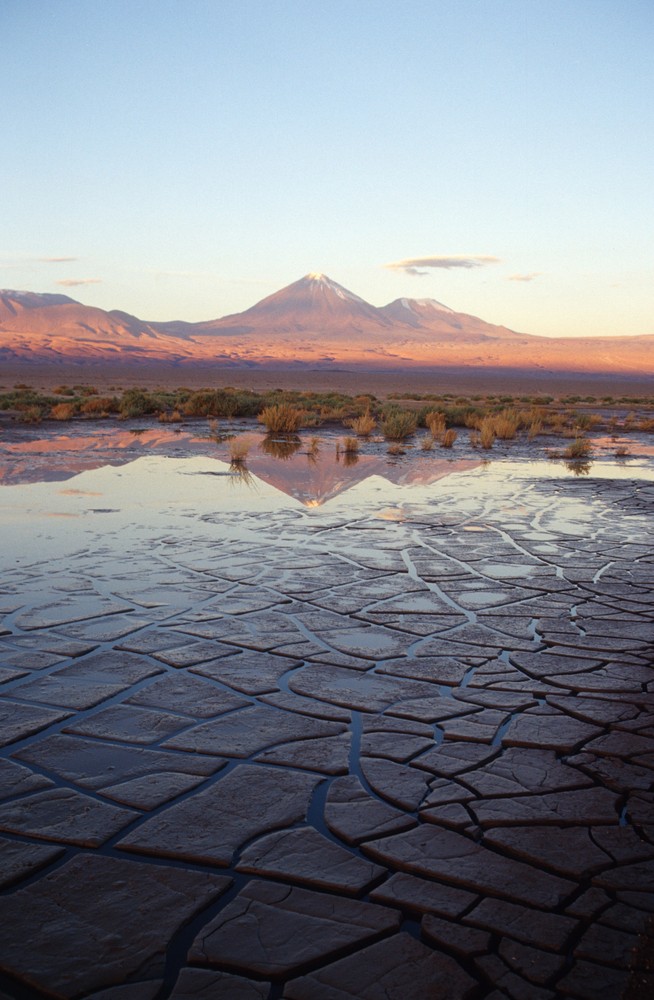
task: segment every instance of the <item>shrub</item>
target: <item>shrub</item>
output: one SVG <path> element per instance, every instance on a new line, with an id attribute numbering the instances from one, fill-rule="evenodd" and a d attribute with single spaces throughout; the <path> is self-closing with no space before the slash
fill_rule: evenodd
<path id="1" fill-rule="evenodd" d="M 269 433 L 296 433 L 301 426 L 305 415 L 303 411 L 287 403 L 280 403 L 265 407 L 259 414 L 257 418 L 259 422 L 264 424 Z"/>
<path id="2" fill-rule="evenodd" d="M 452 448 L 457 438 L 457 432 L 450 428 L 444 434 L 441 441 L 441 446 L 444 448 Z"/>
<path id="3" fill-rule="evenodd" d="M 421 447 L 423 451 L 428 451 L 433 450 L 435 442 L 434 438 L 430 433 L 421 439 Z"/>
<path id="4" fill-rule="evenodd" d="M 50 418 L 55 420 L 62 421 L 70 420 L 75 416 L 77 409 L 74 403 L 68 402 L 55 404 L 50 411 Z"/>
<path id="5" fill-rule="evenodd" d="M 390 445 L 387 450 L 387 453 L 392 456 L 398 456 L 406 454 L 406 450 L 400 443 L 396 443 Z"/>
<path id="6" fill-rule="evenodd" d="M 183 421 L 182 415 L 178 409 L 174 409 L 172 412 L 164 411 L 160 412 L 158 418 L 159 422 L 166 423 L 178 423 Z"/>
<path id="7" fill-rule="evenodd" d="M 345 426 L 352 428 L 357 435 L 364 437 L 368 437 L 376 427 L 376 420 L 372 415 L 368 409 L 365 413 L 357 417 L 344 421 Z"/>
<path id="8" fill-rule="evenodd" d="M 446 420 L 445 413 L 438 411 L 430 411 L 425 415 L 424 420 L 426 426 L 434 439 L 438 439 L 446 430 Z"/>
<path id="9" fill-rule="evenodd" d="M 414 413 L 406 410 L 390 410 L 384 416 L 381 423 L 381 430 L 386 440 L 395 441 L 401 441 L 413 434 L 417 427 L 417 419 Z"/>
<path id="10" fill-rule="evenodd" d="M 359 451 L 359 441 L 354 437 L 345 437 L 342 442 L 342 450 L 344 454 L 357 454 Z"/>
<path id="11" fill-rule="evenodd" d="M 231 465 L 236 465 L 243 464 L 249 452 L 251 444 L 250 438 L 242 437 L 235 437 L 230 440 L 229 444 Z"/>
<path id="12" fill-rule="evenodd" d="M 581 437 L 577 437 L 565 450 L 563 454 L 564 459 L 579 460 L 587 459 L 592 453 L 592 444 L 587 438 Z"/>
<path id="13" fill-rule="evenodd" d="M 152 397 L 145 391 L 141 389 L 134 388 L 126 391 L 122 397 L 118 406 L 120 414 L 122 418 L 130 418 L 143 416 L 156 412 L 159 407 L 156 399 Z M 89 402 L 98 403 L 97 399 Z"/>
<path id="14" fill-rule="evenodd" d="M 98 397 L 88 398 L 81 404 L 80 411 L 84 416 L 91 416 L 102 417 L 120 410 L 122 414 L 122 400 L 120 405 L 115 397 Z M 132 416 L 137 416 L 144 415 L 140 412 L 135 412 L 127 415 Z"/>
<path id="15" fill-rule="evenodd" d="M 493 427 L 496 436 L 502 440 L 509 440 L 515 438 L 520 421 L 519 413 L 513 409 L 504 409 L 495 415 Z"/>
<path id="16" fill-rule="evenodd" d="M 496 436 L 495 423 L 495 418 L 491 416 L 486 416 L 481 422 L 479 429 L 479 442 L 482 448 L 487 450 L 492 448 Z"/>
<path id="17" fill-rule="evenodd" d="M 30 424 L 36 424 L 42 422 L 43 414 L 41 408 L 38 406 L 29 406 L 20 411 L 20 418 L 22 422 Z"/>

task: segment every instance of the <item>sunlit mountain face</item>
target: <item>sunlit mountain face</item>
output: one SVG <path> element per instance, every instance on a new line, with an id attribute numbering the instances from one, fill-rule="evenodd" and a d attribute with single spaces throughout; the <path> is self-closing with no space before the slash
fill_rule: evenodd
<path id="1" fill-rule="evenodd" d="M 200 323 L 172 322 L 147 322 L 118 310 L 109 311 L 88 307 L 66 296 L 10 291 L 0 292 L 0 361 L 93 364 L 101 361 L 129 365 L 165 364 L 174 369 L 192 365 L 285 368 L 388 370 L 429 369 L 464 367 L 513 369 L 540 372 L 586 372 L 654 375 L 654 336 L 585 338 L 546 338 L 519 333 L 454 310 L 432 299 L 398 299 L 379 309 L 323 274 L 311 273 L 240 313 Z"/>

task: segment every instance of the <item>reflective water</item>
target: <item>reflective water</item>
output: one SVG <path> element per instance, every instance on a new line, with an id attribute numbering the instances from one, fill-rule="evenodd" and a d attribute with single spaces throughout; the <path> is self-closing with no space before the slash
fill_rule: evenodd
<path id="1" fill-rule="evenodd" d="M 191 522 L 216 525 L 229 522 L 230 532 L 246 538 L 254 516 L 266 513 L 268 519 L 292 513 L 325 522 L 368 513 L 370 520 L 356 527 L 360 536 L 383 521 L 404 522 L 427 517 L 434 508 L 470 517 L 463 530 L 476 533 L 485 529 L 474 521 L 486 498 L 510 529 L 512 517 L 520 524 L 526 512 L 524 492 L 534 489 L 534 484 L 578 477 L 579 469 L 563 462 L 480 458 L 480 452 L 459 450 L 464 457 L 438 449 L 427 453 L 414 448 L 398 458 L 389 456 L 384 441 L 363 442 L 360 453 L 345 460 L 336 434 L 277 442 L 251 430 L 218 440 L 205 433 L 154 428 L 125 430 L 112 425 L 81 433 L 36 433 L 0 443 L 0 522 L 3 527 L 3 564 L 11 566 L 96 546 L 100 537 L 111 541 L 111 550 L 128 552 L 131 545 L 150 536 L 189 531 Z M 583 537 L 593 521 L 593 507 L 581 485 L 585 477 L 579 477 L 581 494 L 559 506 L 543 532 L 537 511 L 530 525 L 530 539 L 541 553 L 556 551 L 556 537 Z M 643 457 L 627 461 L 595 461 L 590 470 L 593 479 L 624 480 L 654 480 L 654 460 Z M 484 573 L 497 581 L 521 577 L 529 571 L 526 565 L 488 563 Z M 229 461 L 238 449 L 233 442 L 240 443 L 241 460 Z M 469 594 L 467 603 L 473 608 L 476 598 Z"/>

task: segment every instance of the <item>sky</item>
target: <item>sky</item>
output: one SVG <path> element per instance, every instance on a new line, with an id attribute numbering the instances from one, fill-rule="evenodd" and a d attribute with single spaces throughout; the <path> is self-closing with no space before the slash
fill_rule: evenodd
<path id="1" fill-rule="evenodd" d="M 244 309 L 309 272 L 322 272 L 379 307 L 399 297 L 434 298 L 452 308 L 522 332 L 549 336 L 654 334 L 654 8 L 648 0 L 342 0 L 0 0 L 0 126 L 0 287 L 67 294 L 88 305 L 125 310 L 147 320 L 207 320 Z"/>

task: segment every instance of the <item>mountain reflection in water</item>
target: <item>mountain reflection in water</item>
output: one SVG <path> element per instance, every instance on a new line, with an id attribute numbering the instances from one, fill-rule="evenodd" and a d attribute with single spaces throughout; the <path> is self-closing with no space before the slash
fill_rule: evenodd
<path id="1" fill-rule="evenodd" d="M 56 433 L 0 443 L 0 483 L 6 485 L 67 480 L 82 472 L 107 466 L 125 465 L 149 454 L 177 458 L 205 456 L 226 463 L 229 478 L 252 488 L 259 479 L 309 507 L 317 507 L 372 476 L 378 476 L 397 485 L 428 485 L 452 473 L 474 468 L 483 463 L 476 459 L 439 458 L 414 454 L 401 461 L 390 461 L 383 445 L 373 446 L 376 453 L 345 453 L 337 447 L 337 438 L 270 437 L 250 432 L 217 439 L 201 432 L 152 428 L 139 431 L 97 427 L 80 434 Z M 234 444 L 246 438 L 247 446 L 236 461 L 232 455 L 240 449 Z"/>

